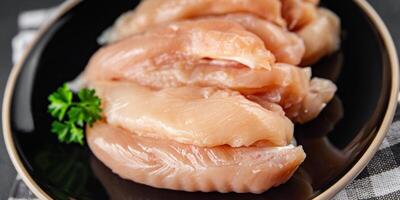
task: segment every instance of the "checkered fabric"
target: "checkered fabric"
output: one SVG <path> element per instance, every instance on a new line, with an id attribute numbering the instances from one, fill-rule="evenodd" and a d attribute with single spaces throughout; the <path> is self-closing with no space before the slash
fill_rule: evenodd
<path id="1" fill-rule="evenodd" d="M 398 109 L 393 123 L 386 138 L 385 139 L 379 150 L 362 173 L 350 184 L 333 198 L 336 200 L 354 200 L 358 199 L 373 200 L 378 199 L 391 200 L 400 199 L 400 109 Z M 55 12 L 55 9 L 49 9 L 47 10 L 38 10 L 25 12 L 20 15 L 18 23 L 21 31 L 12 41 L 13 51 L 13 58 L 14 62 L 20 59 L 23 50 L 32 39 L 36 33 L 38 28 Z M 12 191 L 11 191 L 9 200 L 24 199 L 36 199 L 35 197 L 19 177 L 17 177 Z"/>
<path id="2" fill-rule="evenodd" d="M 396 200 L 400 199 L 400 109 L 398 109 L 388 134 L 384 140 L 378 151 L 366 167 L 355 180 L 339 193 L 336 195 L 335 200 L 353 200 L 358 199 L 367 200 L 376 200 L 380 199 L 385 200 Z"/>

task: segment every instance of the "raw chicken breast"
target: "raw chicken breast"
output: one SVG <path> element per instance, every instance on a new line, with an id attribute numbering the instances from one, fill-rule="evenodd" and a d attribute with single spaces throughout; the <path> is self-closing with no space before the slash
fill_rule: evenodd
<path id="1" fill-rule="evenodd" d="M 317 78 L 312 78 L 310 86 L 310 91 L 300 105 L 301 105 L 300 109 L 285 110 L 288 117 L 295 121 L 299 123 L 305 123 L 317 117 L 322 110 L 326 105 L 326 104 L 332 100 L 337 89 L 337 87 L 330 81 L 325 79 Z"/>
<path id="2" fill-rule="evenodd" d="M 306 52 L 302 61 L 302 65 L 306 66 L 314 63 L 320 59 L 324 56 L 334 52 L 339 48 L 340 42 L 340 19 L 332 12 L 326 9 L 320 8 L 318 11 L 318 17 L 312 22 L 307 25 L 297 32 L 300 37 L 303 38 L 306 48 Z"/>
<path id="3" fill-rule="evenodd" d="M 304 97 L 298 103 L 290 104 L 295 101 L 285 104 L 281 102 L 274 100 L 275 96 L 270 97 L 270 96 L 262 94 L 254 95 L 249 96 L 248 98 L 254 101 L 267 108 L 269 108 L 271 103 L 278 103 L 282 105 L 287 117 L 289 117 L 292 121 L 303 124 L 312 120 L 316 118 L 329 101 L 330 102 L 334 95 L 337 89 L 334 83 L 333 84 L 330 80 L 318 78 L 313 78 L 307 91 Z"/>
<path id="4" fill-rule="evenodd" d="M 278 62 L 286 63 L 296 65 L 300 64 L 302 58 L 305 52 L 305 47 L 302 39 L 295 34 L 288 31 L 270 22 L 250 14 L 231 14 L 223 16 L 215 17 L 210 17 L 213 18 L 230 20 L 240 24 L 249 31 L 257 35 L 263 40 L 265 45 L 268 50 L 272 52 Z"/>
<path id="5" fill-rule="evenodd" d="M 92 58 L 86 70 L 85 76 L 89 81 L 108 81 L 115 80 L 135 82 L 154 89 L 183 86 L 187 85 L 206 86 L 210 86 L 222 88 L 227 88 L 238 91 L 244 94 L 262 93 L 285 107 L 300 103 L 307 93 L 310 80 L 310 74 L 309 69 L 303 69 L 287 64 L 274 64 L 270 71 L 263 69 L 251 69 L 239 63 L 224 60 L 206 59 L 193 59 L 174 54 L 168 55 L 164 54 L 156 59 L 147 59 L 146 54 L 136 49 L 142 49 L 139 45 L 148 46 L 154 45 L 155 41 L 150 41 L 145 44 L 139 44 L 142 40 L 138 41 L 129 39 L 105 47 Z M 159 49 L 149 48 L 149 51 L 159 51 Z M 217 19 L 207 19 L 211 22 Z M 242 15 L 231 15 L 233 17 Z M 135 55 L 134 52 L 140 52 Z"/>
<path id="6" fill-rule="evenodd" d="M 282 63 L 277 63 L 279 64 L 274 65 L 273 69 L 270 74 L 272 76 L 279 81 L 272 82 L 264 88 L 264 91 L 253 94 L 259 96 L 273 103 L 279 104 L 282 108 L 287 109 L 297 104 L 301 103 L 310 91 L 310 85 L 311 69 L 307 68 L 302 69 L 291 65 Z M 285 80 L 283 77 L 280 76 L 285 76 Z M 255 98 L 249 98 L 253 100 Z"/>
<path id="7" fill-rule="evenodd" d="M 279 0 L 147 0 L 141 2 L 135 10 L 127 12 L 118 19 L 115 24 L 112 31 L 109 32 L 108 39 L 110 41 L 116 41 L 131 35 L 145 31 L 147 28 L 168 22 L 177 21 L 201 16 L 216 15 L 243 12 L 251 13 L 282 26 L 284 25 L 284 21 L 281 16 L 281 4 Z"/>
<path id="8" fill-rule="evenodd" d="M 266 50 L 263 41 L 258 37 L 252 33 L 244 29 L 240 24 L 226 20 L 208 19 L 202 19 L 198 20 L 190 20 L 157 27 L 142 34 L 135 35 L 119 42 L 108 45 L 99 50 L 93 57 L 89 63 L 88 70 L 94 70 L 90 67 L 95 66 L 96 70 L 100 68 L 109 68 L 118 62 L 118 67 L 111 68 L 118 71 L 133 66 L 153 67 L 158 65 L 171 59 L 175 62 L 184 61 L 189 59 L 196 60 L 203 58 L 221 59 L 233 61 L 243 64 L 251 68 L 263 69 L 270 69 L 270 65 L 275 62 L 275 58 L 270 51 Z"/>
<path id="9" fill-rule="evenodd" d="M 303 1 L 311 3 L 314 5 L 318 5 L 320 1 L 321 0 L 303 0 Z"/>
<path id="10" fill-rule="evenodd" d="M 313 119 L 320 112 L 313 112 L 311 115 L 309 110 L 320 111 L 323 107 L 330 99 L 318 100 L 315 109 L 312 103 L 306 107 L 300 106 L 305 100 L 307 95 L 311 95 L 310 86 L 310 81 L 311 73 L 309 68 L 300 68 L 292 65 L 280 63 L 273 65 L 270 71 L 264 69 L 252 70 L 245 66 L 238 63 L 219 60 L 209 60 L 205 59 L 197 60 L 182 60 L 180 61 L 172 56 L 163 60 L 158 62 L 156 66 L 129 64 L 127 58 L 115 59 L 111 65 L 103 61 L 110 57 L 117 57 L 118 50 L 111 49 L 109 50 L 104 50 L 102 54 L 95 56 L 91 61 L 88 67 L 85 75 L 89 81 L 109 81 L 114 80 L 134 82 L 155 89 L 159 89 L 171 87 L 179 87 L 188 85 L 201 86 L 208 86 L 231 89 L 246 95 L 255 94 L 262 99 L 278 104 L 283 107 L 291 119 L 304 122 Z M 336 88 L 331 82 L 332 97 Z M 250 99 L 260 101 L 251 96 L 246 96 Z M 132 60 L 136 60 L 133 55 Z"/>
<path id="11" fill-rule="evenodd" d="M 265 191 L 271 187 L 279 185 L 287 181 L 305 158 L 305 154 L 301 147 L 288 146 L 284 147 L 248 147 L 234 148 L 227 146 L 221 146 L 210 148 L 206 148 L 169 141 L 137 136 L 137 135 L 99 121 L 91 128 L 87 128 L 87 141 L 92 152 L 106 165 L 123 178 L 158 188 L 164 188 L 176 190 L 209 192 L 213 191 L 224 192 L 236 192 L 241 193 L 245 192 L 260 193 Z"/>
<path id="12" fill-rule="evenodd" d="M 257 199 L 274 200 L 293 200 L 291 199 L 303 200 L 312 195 L 314 191 L 311 183 L 311 179 L 308 173 L 300 166 L 288 181 L 276 188 L 270 192 L 265 192 L 256 196 L 254 195 L 238 195 L 233 193 L 223 194 L 212 194 L 196 192 L 184 192 L 169 190 L 162 190 L 121 178 L 116 174 L 114 173 L 92 154 L 90 161 L 90 165 L 94 175 L 104 188 L 105 189 L 110 200 L 158 200 L 162 199 L 171 200 L 198 199 L 215 199 L 222 200 L 226 199 L 233 200 L 253 200 Z"/>
<path id="13" fill-rule="evenodd" d="M 303 27 L 313 21 L 317 18 L 317 7 L 313 3 L 302 0 L 281 0 L 282 2 L 282 14 L 287 23 L 290 30 L 298 30 L 298 29 Z"/>
<path id="14" fill-rule="evenodd" d="M 227 144 L 233 147 L 248 146 L 258 141 L 264 140 L 270 144 L 280 146 L 289 144 L 293 136 L 293 124 L 284 114 L 282 110 L 268 110 L 253 102 L 248 100 L 237 92 L 206 87 L 189 87 L 170 88 L 154 91 L 134 83 L 120 82 L 97 82 L 93 84 L 103 103 L 103 113 L 108 123 L 124 128 L 141 136 L 174 140 L 178 142 L 205 147 L 210 147 Z"/>
<path id="15" fill-rule="evenodd" d="M 216 86 L 222 88 L 228 88 L 239 91 L 242 93 L 249 94 L 268 91 L 272 88 L 280 88 L 292 87 L 291 96 L 303 95 L 304 93 L 302 88 L 306 88 L 310 78 L 309 69 L 304 69 L 286 64 L 276 64 L 272 66 L 271 70 L 259 69 L 252 70 L 247 67 L 236 62 L 232 62 L 221 60 L 214 60 L 206 59 L 194 60 L 188 59 L 180 60 L 174 56 L 164 56 L 163 59 L 155 63 L 139 64 L 135 63 L 136 55 L 118 56 L 122 54 L 118 48 L 105 48 L 101 52 L 96 54 L 91 60 L 86 70 L 85 77 L 90 81 L 109 81 L 114 80 L 133 81 L 146 86 L 157 89 L 169 87 L 175 87 L 187 85 L 208 86 Z M 113 59 L 112 63 L 107 62 L 110 58 Z"/>
<path id="16" fill-rule="evenodd" d="M 263 19 L 251 14 L 230 14 L 226 15 L 206 17 L 208 19 L 223 19 L 230 20 L 236 22 L 240 24 L 249 31 L 252 32 L 261 38 L 264 42 L 267 49 L 273 53 L 276 58 L 278 62 L 282 62 L 291 64 L 295 65 L 300 64 L 301 58 L 303 57 L 305 50 L 304 44 L 301 38 L 300 38 L 295 34 L 288 31 L 283 28 Z M 118 32 L 118 28 L 126 29 L 126 27 L 117 27 L 111 31 Z M 125 22 L 126 24 L 129 22 Z"/>

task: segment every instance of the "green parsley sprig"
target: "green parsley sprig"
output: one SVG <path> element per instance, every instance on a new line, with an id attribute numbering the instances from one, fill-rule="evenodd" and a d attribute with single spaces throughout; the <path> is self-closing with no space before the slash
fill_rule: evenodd
<path id="1" fill-rule="evenodd" d="M 95 90 L 85 88 L 80 90 L 77 94 L 79 101 L 75 102 L 73 100 L 74 95 L 72 91 L 68 88 L 67 84 L 64 84 L 48 97 L 50 104 L 48 107 L 48 112 L 57 120 L 52 122 L 51 128 L 51 132 L 57 134 L 59 142 L 72 143 L 78 143 L 82 145 L 84 144 L 83 137 L 84 139 L 84 128 L 85 124 L 92 126 L 95 121 L 101 119 L 101 107 L 100 109 L 101 102 L 100 98 L 95 94 Z"/>

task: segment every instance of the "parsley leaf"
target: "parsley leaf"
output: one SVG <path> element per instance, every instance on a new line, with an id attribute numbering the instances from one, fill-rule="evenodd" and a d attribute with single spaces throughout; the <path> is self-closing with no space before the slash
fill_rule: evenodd
<path id="1" fill-rule="evenodd" d="M 51 103 L 48 108 L 49 112 L 50 112 L 51 116 L 55 117 L 60 121 L 64 119 L 65 114 L 67 110 L 71 104 L 72 103 L 73 93 L 71 92 L 66 84 L 63 84 L 63 86 L 57 89 L 57 91 L 52 94 L 48 98 Z"/>
<path id="2" fill-rule="evenodd" d="M 86 113 L 85 115 L 84 111 L 85 112 L 82 108 L 78 107 L 72 107 L 68 112 L 68 116 L 71 122 L 73 122 L 80 126 L 83 126 L 85 122 Z"/>
<path id="3" fill-rule="evenodd" d="M 78 96 L 80 100 L 79 106 L 82 110 L 83 116 L 84 114 L 83 120 L 91 126 L 92 126 L 94 122 L 100 119 L 101 117 L 100 112 L 101 114 L 100 104 L 101 106 L 101 101 L 95 94 L 95 90 L 91 89 L 81 89 L 83 90 L 79 91 Z"/>
<path id="4" fill-rule="evenodd" d="M 100 98 L 95 95 L 95 90 L 91 89 L 81 89 L 78 93 L 79 102 L 73 102 L 73 94 L 66 84 L 65 84 L 52 93 L 49 97 L 50 104 L 48 107 L 48 111 L 52 117 L 56 118 L 56 121 L 53 122 L 51 126 L 51 132 L 57 134 L 59 142 L 72 143 L 78 143 L 82 145 L 84 144 L 83 137 L 84 139 L 84 128 L 85 124 L 92 126 L 95 121 L 101 119 L 101 102 Z M 69 119 L 65 119 L 67 115 Z"/>
<path id="5" fill-rule="evenodd" d="M 58 139 L 61 141 L 67 140 L 66 139 L 66 137 L 69 131 L 69 126 L 66 124 L 62 123 L 58 121 L 54 121 L 52 124 L 51 132 L 56 133 L 58 135 Z"/>

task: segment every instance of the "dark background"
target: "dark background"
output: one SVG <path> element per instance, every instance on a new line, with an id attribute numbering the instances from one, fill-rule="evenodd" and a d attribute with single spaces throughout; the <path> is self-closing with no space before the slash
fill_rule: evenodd
<path id="1" fill-rule="evenodd" d="M 18 13 L 27 10 L 51 7 L 57 5 L 64 0 L 1 0 L 0 5 L 0 81 L 0 102 L 2 102 L 2 96 L 4 92 L 5 83 L 6 83 L 8 75 L 12 67 L 11 56 L 11 39 L 17 32 L 17 19 Z M 400 0 L 368 0 L 383 18 L 392 34 L 392 36 L 395 41 L 397 48 L 400 49 Z M 0 136 L 0 200 L 8 198 L 8 195 L 14 181 L 16 173 L 7 154 L 2 136 Z"/>

